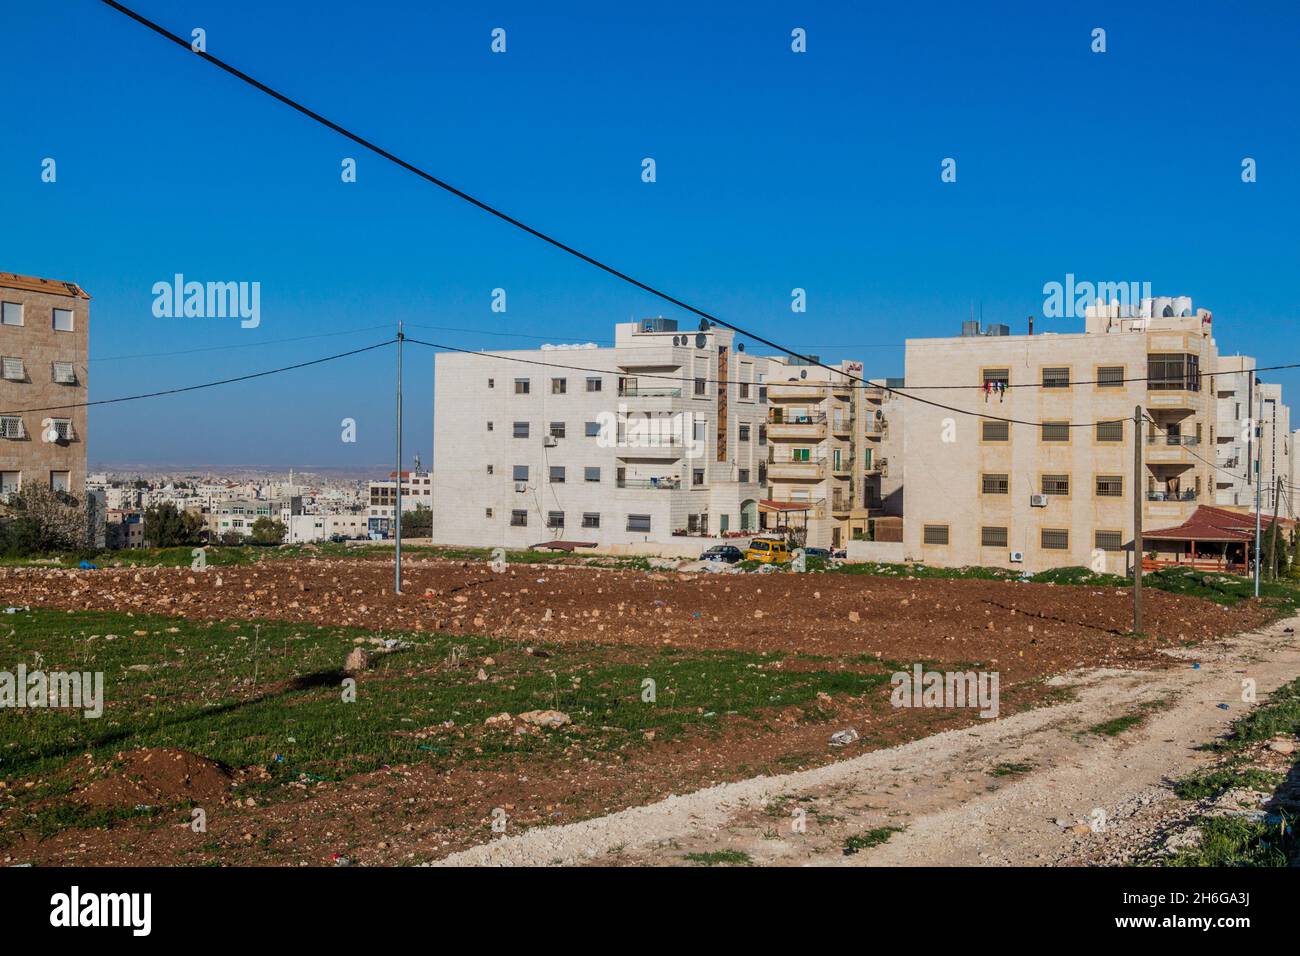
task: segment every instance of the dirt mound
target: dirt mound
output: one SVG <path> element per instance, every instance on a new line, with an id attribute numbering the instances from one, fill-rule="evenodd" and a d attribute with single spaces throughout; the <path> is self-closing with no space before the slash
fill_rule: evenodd
<path id="1" fill-rule="evenodd" d="M 162 748 L 147 748 L 118 753 L 112 761 L 98 766 L 88 766 L 90 780 L 77 794 L 76 801 L 92 806 L 104 807 L 167 806 L 190 801 L 199 803 L 220 801 L 228 789 L 232 780 L 230 771 L 219 763 L 185 750 Z"/>

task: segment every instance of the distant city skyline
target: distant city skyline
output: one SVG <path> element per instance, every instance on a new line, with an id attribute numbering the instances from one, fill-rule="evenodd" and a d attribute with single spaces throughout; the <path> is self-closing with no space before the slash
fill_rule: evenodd
<path id="1" fill-rule="evenodd" d="M 1300 10 L 1277 2 L 1217 9 L 1098 2 L 1083 12 L 1008 2 L 997 18 L 972 5 L 946 1 L 920 9 L 760 8 L 733 3 L 619 8 L 572 2 L 543 12 L 515 2 L 485 12 L 390 0 L 363 5 L 323 0 L 306 11 L 245 0 L 134 0 L 138 10 L 184 36 L 202 27 L 209 51 L 508 212 L 720 316 L 829 361 L 862 359 L 867 377 L 901 376 L 904 338 L 955 334 L 972 314 L 1022 331 L 1031 313 L 1042 331 L 1079 331 L 1078 318 L 1045 318 L 1045 286 L 1068 279 L 1148 284 L 1155 295 L 1184 295 L 1213 312 L 1219 350 L 1273 364 L 1300 356 L 1300 310 L 1289 283 L 1299 256 L 1296 101 L 1300 88 L 1293 47 Z M 0 160 L 6 218 L 22 226 L 0 233 L 0 270 L 78 282 L 90 295 L 90 401 L 183 386 L 302 362 L 386 340 L 403 319 L 411 336 L 468 349 L 529 348 L 543 342 L 609 341 L 615 322 L 662 314 L 693 326 L 695 320 L 488 217 L 258 93 L 93 0 L 7 10 L 0 69 L 12 88 L 39 89 L 40 108 L 20 111 Z M 394 349 L 389 348 L 282 375 L 176 396 L 90 408 L 89 459 L 222 468 L 392 470 Z M 156 288 L 180 275 L 197 283 L 243 283 L 248 315 L 256 282 L 258 318 L 158 316 Z M 433 350 L 407 346 L 405 458 L 432 462 Z M 490 51 L 492 29 L 507 30 L 507 53 Z M 1266 374 L 1294 396 L 1300 375 Z M 791 50 L 792 29 L 806 29 L 807 53 Z M 806 290 L 807 312 L 791 313 L 793 289 Z M 1092 52 L 1094 28 L 1106 29 L 1106 52 Z M 494 289 L 506 290 L 507 311 L 493 312 Z M 344 419 L 356 422 L 355 442 L 341 441 Z M 655 160 L 655 182 L 642 181 L 644 159 Z M 942 181 L 945 159 L 955 160 L 956 182 Z M 1247 158 L 1258 181 L 1242 182 Z"/>

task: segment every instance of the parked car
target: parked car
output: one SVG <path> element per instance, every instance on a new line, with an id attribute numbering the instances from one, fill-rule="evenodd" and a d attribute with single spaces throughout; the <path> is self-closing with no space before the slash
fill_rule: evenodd
<path id="1" fill-rule="evenodd" d="M 829 549 L 818 547 L 808 547 L 804 549 L 805 557 L 816 558 L 828 560 L 833 556 Z"/>
<path id="2" fill-rule="evenodd" d="M 754 538 L 751 542 L 745 554 L 745 559 L 765 563 L 771 563 L 782 564 L 787 563 L 793 558 L 785 541 L 777 539 Z"/>
<path id="3" fill-rule="evenodd" d="M 701 554 L 700 560 L 713 561 L 719 561 L 731 564 L 736 563 L 744 559 L 745 555 L 738 547 L 731 545 L 714 545 Z"/>

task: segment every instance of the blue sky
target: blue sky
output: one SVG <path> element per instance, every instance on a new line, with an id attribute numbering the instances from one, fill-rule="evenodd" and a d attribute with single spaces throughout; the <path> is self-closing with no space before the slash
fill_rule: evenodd
<path id="1" fill-rule="evenodd" d="M 1186 294 L 1213 312 L 1220 351 L 1256 354 L 1264 365 L 1297 359 L 1300 168 L 1300 9 L 1293 3 L 771 4 L 441 4 L 408 0 L 273 2 L 266 0 L 135 0 L 129 5 L 180 34 L 204 27 L 209 51 L 483 199 L 723 318 L 828 359 L 863 358 L 869 375 L 901 375 L 904 337 L 954 334 L 973 306 L 1016 331 L 1043 308 L 1043 284 L 1073 273 L 1082 280 L 1151 281 L 1155 294 Z M 396 321 L 479 331 L 410 330 L 410 334 L 470 349 L 609 338 L 613 322 L 674 311 L 362 151 L 93 0 L 9 5 L 0 39 L 0 77 L 9 96 L 0 160 L 0 270 L 79 281 L 91 294 L 91 399 L 183 385 L 301 361 L 382 340 Z M 238 386 L 91 409 L 91 461 L 361 466 L 392 458 L 392 352 L 384 351 Z M 261 326 L 243 330 L 235 319 L 155 318 L 151 287 L 180 271 L 189 279 L 261 282 Z M 406 446 L 429 460 L 432 442 L 432 353 L 408 346 Z M 807 315 L 790 314 L 791 288 L 807 289 Z M 358 443 L 340 442 L 341 418 L 358 420 Z M 790 52 L 791 28 L 807 29 L 808 53 Z M 357 157 L 358 182 L 341 183 L 340 161 Z M 489 51 L 492 28 L 507 30 L 507 54 Z M 1241 183 L 1242 158 L 1258 161 L 1258 183 Z M 42 158 L 57 160 L 57 183 L 40 182 Z M 957 183 L 940 182 L 943 158 L 957 159 Z M 1090 52 L 1092 28 L 1106 29 L 1107 53 Z M 508 312 L 490 311 L 494 287 L 507 289 Z M 658 182 L 641 182 L 642 158 L 656 159 Z M 1300 402 L 1300 375 L 1276 375 Z M 162 358 L 121 357 L 241 345 Z"/>

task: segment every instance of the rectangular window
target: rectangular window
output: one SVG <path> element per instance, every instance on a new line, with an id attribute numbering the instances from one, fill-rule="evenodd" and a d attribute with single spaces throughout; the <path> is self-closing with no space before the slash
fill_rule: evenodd
<path id="1" fill-rule="evenodd" d="M 528 421 L 522 422 L 513 422 L 513 437 L 527 439 L 530 434 L 530 425 Z"/>
<path id="2" fill-rule="evenodd" d="M 488 464 L 486 467 L 486 472 L 489 476 L 494 474 L 494 465 Z"/>
<path id="3" fill-rule="evenodd" d="M 487 381 L 488 382 L 487 386 L 490 390 L 494 388 L 494 378 L 489 377 Z"/>
<path id="4" fill-rule="evenodd" d="M 53 330 L 70 332 L 74 330 L 74 322 L 73 311 L 67 309 L 53 308 Z"/>
<path id="5" fill-rule="evenodd" d="M 1095 427 L 1095 438 L 1097 442 L 1122 442 L 1124 438 L 1124 421 L 1110 421 L 1108 422 L 1098 422 Z"/>
<path id="6" fill-rule="evenodd" d="M 25 367 L 22 359 L 15 357 L 4 357 L 2 362 L 3 368 L 3 378 L 7 380 L 16 381 L 22 381 L 26 378 Z"/>
<path id="7" fill-rule="evenodd" d="M 493 516 L 493 508 L 485 508 L 485 517 L 490 520 Z"/>
<path id="8" fill-rule="evenodd" d="M 74 437 L 73 433 L 72 422 L 70 419 L 52 419 L 51 424 L 57 435 L 59 441 L 71 441 Z"/>
<path id="9" fill-rule="evenodd" d="M 1095 548 L 1099 550 L 1108 551 L 1119 551 L 1123 550 L 1123 534 L 1119 531 L 1095 531 Z"/>
<path id="10" fill-rule="evenodd" d="M 599 482 L 601 479 L 601 470 L 599 466 L 588 466 L 584 468 L 584 481 L 589 482 Z"/>
<path id="11" fill-rule="evenodd" d="M 20 439 L 24 436 L 21 416 L 5 416 L 0 419 L 0 438 L 11 439 Z"/>
<path id="12" fill-rule="evenodd" d="M 992 527 L 986 526 L 981 528 L 981 546 L 986 547 L 1007 548 L 1009 539 L 1008 536 L 1008 529 L 1005 527 Z"/>
<path id="13" fill-rule="evenodd" d="M 982 477 L 982 493 L 988 495 L 1004 495 L 1009 493 L 1009 476 L 1005 474 L 984 474 Z"/>
<path id="14" fill-rule="evenodd" d="M 516 527 L 523 527 L 527 526 L 527 511 L 522 509 L 511 510 L 511 514 L 510 525 Z"/>
<path id="15" fill-rule="evenodd" d="M 70 492 L 70 473 L 67 471 L 50 471 L 50 489 L 57 492 Z"/>
<path id="16" fill-rule="evenodd" d="M 53 382 L 60 384 L 76 384 L 76 375 L 74 366 L 72 362 L 65 362 L 57 361 L 53 363 Z"/>
<path id="17" fill-rule="evenodd" d="M 705 470 L 701 468 L 692 469 L 692 486 L 703 486 L 705 477 Z"/>
<path id="18" fill-rule="evenodd" d="M 750 394 L 750 384 L 742 381 L 739 385 L 739 399 L 748 399 Z"/>
<path id="19" fill-rule="evenodd" d="M 596 529 L 600 527 L 600 513 L 583 513 L 582 522 L 582 528 Z"/>
<path id="20" fill-rule="evenodd" d="M 565 466 L 551 466 L 549 469 L 549 479 L 550 483 L 565 483 Z"/>
<path id="21" fill-rule="evenodd" d="M 1045 550 L 1069 550 L 1069 532 L 1065 529 L 1054 529 L 1042 528 L 1041 533 L 1041 547 Z"/>
<path id="22" fill-rule="evenodd" d="M 1068 496 L 1070 492 L 1070 481 L 1068 475 L 1043 475 L 1041 479 L 1041 493 L 1045 495 Z"/>
<path id="23" fill-rule="evenodd" d="M 600 433 L 600 426 L 599 422 L 593 421 L 585 422 L 584 429 L 586 437 L 599 437 Z"/>
<path id="24" fill-rule="evenodd" d="M 486 424 L 487 431 L 492 432 L 494 429 L 494 422 L 488 421 Z"/>
<path id="25" fill-rule="evenodd" d="M 514 481 L 521 481 L 525 482 L 529 480 L 529 465 L 514 465 L 512 472 Z"/>
<path id="26" fill-rule="evenodd" d="M 748 442 L 750 439 L 750 426 L 747 424 L 742 424 L 738 426 L 738 440 L 741 442 Z"/>
<path id="27" fill-rule="evenodd" d="M 1044 422 L 1042 425 L 1042 440 L 1045 442 L 1070 442 L 1070 429 L 1068 423 L 1062 422 Z"/>
<path id="28" fill-rule="evenodd" d="M 590 393 L 593 392 L 602 392 L 602 379 L 598 377 L 586 377 L 586 391 Z"/>
<path id="29" fill-rule="evenodd" d="M 549 511 L 547 519 L 547 527 L 553 529 L 562 529 L 565 525 L 565 514 L 561 511 Z"/>
<path id="30" fill-rule="evenodd" d="M 526 378 L 518 378 L 514 380 L 514 390 L 515 394 L 530 394 L 530 380 Z"/>
<path id="31" fill-rule="evenodd" d="M 693 394 L 697 397 L 704 397 L 706 394 L 706 379 L 698 377 L 694 379 L 694 387 Z"/>
<path id="32" fill-rule="evenodd" d="M 8 495 L 19 491 L 21 482 L 21 473 L 17 471 L 0 471 L 0 495 Z"/>
<path id="33" fill-rule="evenodd" d="M 567 378 L 551 378 L 551 388 L 552 394 L 567 394 Z"/>
<path id="34" fill-rule="evenodd" d="M 988 420 L 982 420 L 981 427 L 982 440 L 986 442 L 1007 442 L 1009 438 L 1009 422 Z"/>
<path id="35" fill-rule="evenodd" d="M 758 443 L 760 447 L 767 445 L 767 432 L 766 425 L 760 423 L 758 433 Z"/>
<path id="36" fill-rule="evenodd" d="M 557 438 L 564 438 L 566 434 L 566 424 L 563 422 L 551 422 L 549 430 L 551 436 Z"/>
<path id="37" fill-rule="evenodd" d="M 1121 366 L 1108 366 L 1106 367 L 1099 367 L 1097 371 L 1097 383 L 1098 387 L 1123 387 L 1124 383 L 1124 368 Z"/>
<path id="38" fill-rule="evenodd" d="M 1177 353 L 1153 353 L 1148 355 L 1148 390 L 1176 390 L 1199 391 L 1200 386 L 1199 359 L 1197 355 Z"/>
<path id="39" fill-rule="evenodd" d="M 750 477 L 750 470 L 742 468 L 738 470 L 738 480 L 740 484 L 749 483 Z"/>
<path id="40" fill-rule="evenodd" d="M 930 525 L 928 524 L 923 526 L 923 543 L 929 545 L 949 545 L 949 525 Z"/>
<path id="41" fill-rule="evenodd" d="M 1047 388 L 1068 388 L 1070 384 L 1070 371 L 1068 367 L 1044 367 L 1042 371 L 1042 387 Z"/>
<path id="42" fill-rule="evenodd" d="M 632 532 L 649 532 L 651 529 L 651 516 L 646 514 L 629 514 L 627 517 L 627 531 Z"/>
<path id="43" fill-rule="evenodd" d="M 0 321 L 3 325 L 12 326 L 23 326 L 23 308 L 21 303 L 4 302 L 0 308 Z"/>
<path id="44" fill-rule="evenodd" d="M 1009 384 L 1009 370 L 1006 368 L 991 368 L 984 370 L 982 374 L 983 384 L 987 385 L 995 383 L 1005 385 Z"/>
<path id="45" fill-rule="evenodd" d="M 1096 480 L 1096 495 L 1100 497 L 1123 497 L 1123 476 L 1097 475 Z"/>

